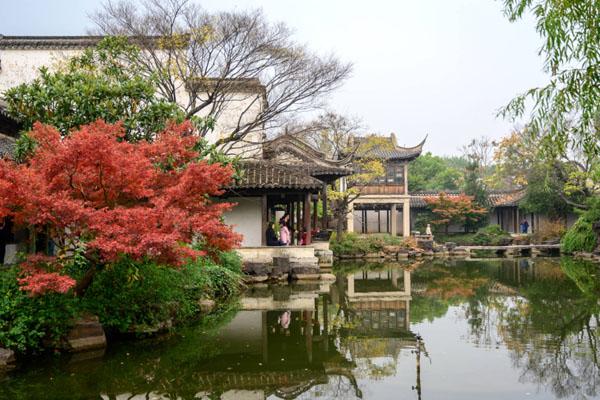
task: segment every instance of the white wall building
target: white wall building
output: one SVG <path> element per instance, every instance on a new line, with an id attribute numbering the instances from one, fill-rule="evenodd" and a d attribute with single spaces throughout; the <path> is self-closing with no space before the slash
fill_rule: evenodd
<path id="1" fill-rule="evenodd" d="M 103 37 L 95 36 L 0 36 L 0 99 L 5 91 L 20 84 L 30 82 L 38 76 L 40 67 L 47 67 L 50 71 L 55 70 L 68 59 L 80 53 L 86 48 L 96 45 Z M 207 140 L 212 143 L 228 135 L 239 123 L 243 124 L 254 120 L 263 109 L 266 103 L 265 87 L 256 79 L 250 78 L 229 82 L 227 86 L 231 92 L 227 96 L 221 112 L 216 115 L 215 129 L 206 136 Z M 224 149 L 228 154 L 241 155 L 249 158 L 260 157 L 261 146 L 254 144 L 262 142 L 264 135 L 264 129 L 260 128 L 249 133 L 242 142 L 227 144 Z M 183 82 L 177 88 L 177 97 L 181 106 L 185 107 L 190 97 Z M 200 111 L 197 115 L 206 116 L 210 107 L 206 107 L 205 111 Z M 212 80 L 208 79 L 203 82 L 209 85 Z"/>

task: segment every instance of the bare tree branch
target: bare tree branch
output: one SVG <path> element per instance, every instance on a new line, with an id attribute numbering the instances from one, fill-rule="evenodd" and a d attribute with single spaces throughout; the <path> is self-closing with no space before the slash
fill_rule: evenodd
<path id="1" fill-rule="evenodd" d="M 139 6 L 131 0 L 114 1 L 108 0 L 92 17 L 98 28 L 96 33 L 108 35 L 125 35 L 131 38 L 144 50 L 140 60 L 135 60 L 141 74 L 155 78 L 161 95 L 181 106 L 189 117 L 196 115 L 216 119 L 224 132 L 219 140 L 220 144 L 242 139 L 251 132 L 276 129 L 290 115 L 313 110 L 323 105 L 326 96 L 339 87 L 351 73 L 351 65 L 340 61 L 333 55 L 321 56 L 294 41 L 291 30 L 283 23 L 269 23 L 261 11 L 209 13 L 187 0 L 146 0 Z M 236 118 L 218 119 L 235 107 Z"/>

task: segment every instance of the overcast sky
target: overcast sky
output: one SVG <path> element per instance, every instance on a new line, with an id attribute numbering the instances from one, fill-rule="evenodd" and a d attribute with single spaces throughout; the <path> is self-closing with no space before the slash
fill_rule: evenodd
<path id="1" fill-rule="evenodd" d="M 367 2 L 351 0 L 205 0 L 200 2 L 208 10 L 262 8 L 272 21 L 283 21 L 295 30 L 298 40 L 319 52 L 333 52 L 343 60 L 354 63 L 353 75 L 329 101 L 332 110 L 361 118 L 370 131 L 385 134 L 395 132 L 401 144 L 409 146 L 417 143 L 428 133 L 426 150 L 441 155 L 458 154 L 460 146 L 479 136 L 498 138 L 508 133 L 514 124 L 495 117 L 496 111 L 516 94 L 530 87 L 544 83 L 547 77 L 542 72 L 542 59 L 536 54 L 541 42 L 535 31 L 532 18 L 511 24 L 502 15 L 501 2 L 497 0 L 372 0 Z M 99 0 L 0 0 L 0 35 L 71 35 L 84 34 L 93 26 L 87 16 L 98 7 Z"/>

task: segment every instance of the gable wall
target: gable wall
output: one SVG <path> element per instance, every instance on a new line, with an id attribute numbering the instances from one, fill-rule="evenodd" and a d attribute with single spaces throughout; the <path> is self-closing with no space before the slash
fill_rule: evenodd
<path id="1" fill-rule="evenodd" d="M 0 51 L 0 97 L 9 88 L 32 81 L 39 75 L 38 71 L 40 67 L 45 66 L 54 71 L 67 59 L 82 52 L 77 49 L 63 50 L 31 49 L 5 49 Z M 216 121 L 214 132 L 208 133 L 207 140 L 212 143 L 226 136 L 237 123 L 239 116 L 244 113 L 242 122 L 252 120 L 263 107 L 263 102 L 260 94 L 250 93 L 235 93 L 230 96 L 228 105 Z M 226 147 L 226 151 L 231 154 L 256 157 L 261 155 L 261 146 L 251 145 L 247 143 L 239 143 Z M 263 130 L 258 129 L 246 136 L 246 142 L 262 142 Z M 178 97 L 182 105 L 187 102 L 188 96 L 182 83 L 178 90 Z M 208 106 L 206 111 L 202 111 L 197 114 L 204 117 L 208 112 Z"/>

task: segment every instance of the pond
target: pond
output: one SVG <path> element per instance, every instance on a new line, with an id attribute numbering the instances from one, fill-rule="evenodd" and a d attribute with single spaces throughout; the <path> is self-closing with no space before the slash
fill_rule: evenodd
<path id="1" fill-rule="evenodd" d="M 333 269 L 339 279 L 333 284 L 256 285 L 247 289 L 236 309 L 158 339 L 115 343 L 104 354 L 61 356 L 33 360 L 1 378 L 0 398 L 5 399 L 336 399 L 585 399 L 600 398 L 599 327 L 600 270 L 597 265 L 567 259 L 536 258 L 493 261 L 427 261 L 408 264 L 338 265 Z"/>

